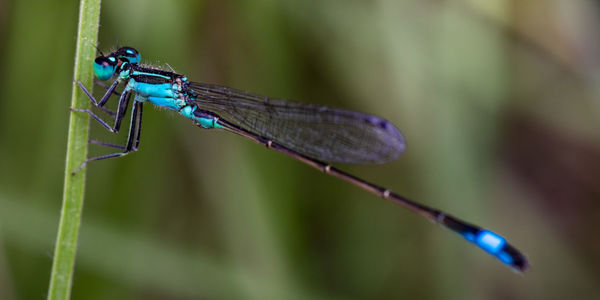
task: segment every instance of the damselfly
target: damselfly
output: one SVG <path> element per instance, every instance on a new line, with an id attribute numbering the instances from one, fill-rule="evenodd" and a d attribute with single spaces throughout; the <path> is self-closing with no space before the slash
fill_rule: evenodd
<path id="1" fill-rule="evenodd" d="M 329 163 L 384 163 L 397 158 L 405 148 L 404 138 L 394 125 L 383 119 L 363 113 L 261 96 L 222 86 L 189 81 L 185 76 L 172 72 L 140 65 L 140 52 L 130 47 L 122 47 L 107 55 L 102 54 L 94 60 L 94 69 L 97 79 L 104 80 L 116 77 L 102 98 L 97 102 L 80 81 L 78 84 L 90 99 L 93 105 L 102 109 L 114 118 L 114 125 L 110 125 L 89 109 L 71 108 L 75 111 L 86 112 L 111 132 L 118 133 L 132 94 L 134 98 L 127 141 L 124 146 L 95 141 L 92 143 L 119 149 L 119 152 L 86 159 L 73 174 L 77 172 L 89 162 L 123 156 L 139 149 L 143 103 L 149 102 L 157 106 L 173 110 L 190 119 L 201 128 L 225 130 L 240 135 L 300 161 L 325 173 L 337 177 L 385 199 L 391 200 L 457 233 L 515 270 L 522 271 L 528 267 L 526 257 L 499 235 L 475 225 L 470 224 L 434 208 L 418 203 L 331 166 Z M 126 85 L 120 95 L 116 114 L 104 107 L 113 94 L 119 94 L 115 90 L 120 83 Z"/>

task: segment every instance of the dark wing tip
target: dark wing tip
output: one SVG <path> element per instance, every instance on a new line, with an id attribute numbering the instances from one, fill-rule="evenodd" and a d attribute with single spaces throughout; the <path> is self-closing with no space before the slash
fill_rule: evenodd
<path id="1" fill-rule="evenodd" d="M 382 142 L 384 142 L 386 146 L 382 151 L 380 159 L 373 162 L 377 163 L 385 163 L 396 159 L 401 156 L 404 151 L 406 147 L 405 139 L 403 135 L 395 125 L 388 121 L 384 119 L 374 116 L 370 116 L 365 119 L 365 121 L 374 127 L 380 133 L 378 135 Z"/>

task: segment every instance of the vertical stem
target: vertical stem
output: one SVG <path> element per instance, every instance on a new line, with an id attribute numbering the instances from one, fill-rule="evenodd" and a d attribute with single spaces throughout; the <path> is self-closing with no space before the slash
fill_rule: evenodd
<path id="1" fill-rule="evenodd" d="M 77 244 L 85 187 L 85 168 L 75 175 L 71 175 L 71 171 L 75 170 L 85 159 L 87 155 L 89 124 L 89 114 L 73 112 L 70 115 L 62 208 L 55 248 L 48 295 L 48 299 L 69 299 L 70 295 Z M 90 89 L 93 85 L 93 60 L 95 56 L 99 23 L 100 5 L 100 0 L 81 0 L 78 28 L 77 44 L 74 71 L 74 79 L 80 81 Z M 89 108 L 89 100 L 77 85 L 73 82 L 71 107 L 84 108 Z"/>

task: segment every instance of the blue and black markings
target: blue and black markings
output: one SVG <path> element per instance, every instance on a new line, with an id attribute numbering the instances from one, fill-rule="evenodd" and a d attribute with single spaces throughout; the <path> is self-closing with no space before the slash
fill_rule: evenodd
<path id="1" fill-rule="evenodd" d="M 89 109 L 72 108 L 72 110 L 86 112 L 111 132 L 118 132 L 132 95 L 134 99 L 126 145 L 120 146 L 96 141 L 92 143 L 119 149 L 119 152 L 91 158 L 84 161 L 74 174 L 91 161 L 120 157 L 139 149 L 143 106 L 145 102 L 174 111 L 191 120 L 200 127 L 207 129 L 217 128 L 238 134 L 289 156 L 330 175 L 337 177 L 383 198 L 391 200 L 422 216 L 458 233 L 467 240 L 515 270 L 523 271 L 529 266 L 526 257 L 498 234 L 468 223 L 438 210 L 416 202 L 333 167 L 328 163 L 384 163 L 398 158 L 405 148 L 404 138 L 394 125 L 384 119 L 363 113 L 280 99 L 275 99 L 249 93 L 222 86 L 188 81 L 185 76 L 164 70 L 142 66 L 140 53 L 132 47 L 122 47 L 107 55 L 101 55 L 94 61 L 94 73 L 99 80 L 115 79 L 98 102 L 79 81 L 78 84 L 90 99 L 93 105 L 102 109 L 115 117 L 114 124 L 110 125 Z M 117 112 L 113 113 L 104 107 L 120 83 L 125 85 L 119 97 Z"/>

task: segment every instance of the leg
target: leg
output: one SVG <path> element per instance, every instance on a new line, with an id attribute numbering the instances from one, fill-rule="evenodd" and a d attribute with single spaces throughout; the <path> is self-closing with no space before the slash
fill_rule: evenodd
<path id="1" fill-rule="evenodd" d="M 103 82 L 97 79 L 94 79 L 94 83 L 99 86 L 107 90 L 111 87 L 110 86 Z M 122 94 L 115 90 L 113 90 L 112 93 L 118 96 L 119 96 Z"/>
<path id="2" fill-rule="evenodd" d="M 104 106 L 104 105 L 108 100 L 114 91 L 119 82 L 118 80 L 115 80 L 107 90 L 107 91 L 101 99 L 100 101 L 96 101 L 92 95 L 91 94 L 80 81 L 77 81 L 77 83 L 84 92 L 92 102 L 95 106 L 100 107 Z"/>
<path id="3" fill-rule="evenodd" d="M 129 102 L 131 95 L 131 91 L 124 91 L 121 95 L 119 101 L 119 105 L 115 119 L 115 123 L 113 127 L 112 127 L 93 112 L 89 109 L 85 109 L 71 108 L 71 110 L 75 111 L 86 112 L 103 126 L 110 131 L 117 134 L 121 126 L 121 122 L 123 118 Z"/>
<path id="4" fill-rule="evenodd" d="M 137 131 L 135 135 L 135 141 L 132 148 L 132 151 L 137 151 L 139 147 L 140 142 L 141 130 L 142 124 L 143 102 L 136 101 L 134 102 L 139 103 L 138 114 L 138 118 L 136 119 L 137 123 Z"/>
<path id="5" fill-rule="evenodd" d="M 110 86 L 103 82 L 97 79 L 94 79 L 94 83 L 100 86 L 106 90 L 107 90 L 111 87 Z M 103 106 L 99 106 L 100 110 L 101 109 L 106 113 L 110 115 L 110 116 L 114 118 L 117 115 L 109 109 Z M 113 89 L 113 91 L 112 93 L 120 97 L 121 95 L 122 94 Z"/>
<path id="6" fill-rule="evenodd" d="M 96 84 L 107 90 L 111 87 L 99 80 L 95 79 L 94 82 Z M 112 117 L 116 117 L 116 115 L 114 112 L 103 106 L 98 107 L 101 109 Z M 122 96 L 120 95 L 122 94 L 115 90 L 113 90 L 113 94 L 114 94 L 118 96 Z"/>
<path id="7" fill-rule="evenodd" d="M 126 148 L 125 146 L 113 144 L 112 143 L 108 143 L 96 140 L 89 140 L 88 142 L 91 144 L 93 144 L 108 147 L 123 150 L 127 149 Z"/>
<path id="8" fill-rule="evenodd" d="M 116 117 L 116 114 L 114 112 L 107 108 L 103 106 L 101 107 L 99 107 L 99 108 L 112 117 Z"/>
<path id="9" fill-rule="evenodd" d="M 88 162 L 106 159 L 110 158 L 121 157 L 127 154 L 138 150 L 140 133 L 141 133 L 141 125 L 142 109 L 143 103 L 134 100 L 134 105 L 131 117 L 128 138 L 126 146 L 122 148 L 124 150 L 122 152 L 114 153 L 100 156 L 86 159 L 76 170 L 71 173 L 74 175 L 82 169 Z M 114 145 L 106 143 L 98 142 L 105 146 L 120 148 L 123 146 Z"/>
<path id="10" fill-rule="evenodd" d="M 132 151 L 136 151 L 138 149 L 140 142 L 140 137 L 142 122 L 143 117 L 142 119 L 143 106 L 141 104 L 139 107 L 139 115 L 137 118 L 137 124 L 135 125 L 138 130 L 135 136 L 134 143 L 133 141 Z M 89 143 L 103 146 L 108 147 L 124 150 L 127 149 L 127 146 L 117 145 L 100 141 L 96 140 L 89 140 Z"/>

